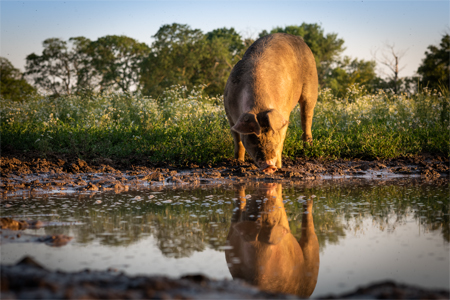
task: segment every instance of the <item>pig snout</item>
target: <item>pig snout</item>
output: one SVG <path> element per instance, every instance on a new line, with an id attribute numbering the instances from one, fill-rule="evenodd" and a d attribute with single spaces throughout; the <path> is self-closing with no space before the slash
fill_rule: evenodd
<path id="1" fill-rule="evenodd" d="M 272 161 L 267 161 L 260 163 L 260 170 L 261 170 L 265 173 L 270 174 L 274 173 L 277 169 L 274 162 Z"/>

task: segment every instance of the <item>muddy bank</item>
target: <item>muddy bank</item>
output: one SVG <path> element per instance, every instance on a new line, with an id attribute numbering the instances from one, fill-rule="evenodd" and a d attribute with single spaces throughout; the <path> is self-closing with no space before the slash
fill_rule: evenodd
<path id="1" fill-rule="evenodd" d="M 82 192 L 97 191 L 111 191 L 120 192 L 143 185 L 174 184 L 183 184 L 196 185 L 221 182 L 228 183 L 255 181 L 287 181 L 291 182 L 318 179 L 354 177 L 373 178 L 373 179 L 400 176 L 412 176 L 419 177 L 425 180 L 449 179 L 449 159 L 436 156 L 421 156 L 388 160 L 377 160 L 369 161 L 356 159 L 348 160 L 314 160 L 310 159 L 284 160 L 284 167 L 273 174 L 269 175 L 262 173 L 252 162 L 240 162 L 236 160 L 229 160 L 213 165 L 193 165 L 183 168 L 161 163 L 155 165 L 142 160 L 137 160 L 135 164 L 123 159 L 116 161 L 106 158 L 97 158 L 86 160 L 73 157 L 58 156 L 54 155 L 44 159 L 32 157 L 1 157 L 0 166 L 0 171 L 2 178 L 0 185 L 0 194 L 4 197 L 28 193 L 76 191 Z"/>
<path id="2" fill-rule="evenodd" d="M 128 276 L 115 270 L 101 271 L 93 271 L 87 270 L 80 272 L 51 272 L 29 257 L 25 258 L 15 265 L 1 265 L 1 299 L 300 299 L 292 295 L 269 293 L 257 289 L 241 281 L 217 280 L 210 279 L 202 275 L 190 275 L 175 279 L 158 276 Z M 366 286 L 342 295 L 325 295 L 317 299 L 449 299 L 449 291 L 424 289 L 388 281 Z"/>

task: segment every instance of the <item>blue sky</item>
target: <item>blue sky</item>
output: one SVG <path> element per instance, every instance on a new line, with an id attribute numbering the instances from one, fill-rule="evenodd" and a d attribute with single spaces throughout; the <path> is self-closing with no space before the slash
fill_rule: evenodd
<path id="1" fill-rule="evenodd" d="M 376 49 L 380 55 L 385 43 L 394 43 L 397 50 L 407 50 L 399 65 L 405 68 L 401 71 L 400 76 L 409 76 L 414 74 L 423 58 L 427 47 L 432 44 L 439 44 L 442 35 L 449 30 L 450 1 L 212 1 L 16 1 L 0 1 L 0 23 L 1 35 L 0 55 L 9 59 L 15 67 L 24 70 L 26 56 L 31 53 L 42 54 L 42 41 L 51 37 L 56 37 L 66 40 L 71 37 L 84 36 L 94 40 L 104 35 L 125 35 L 151 45 L 152 37 L 163 24 L 178 23 L 187 24 L 204 32 L 223 27 L 233 27 L 245 37 L 255 37 L 264 29 L 269 30 L 277 26 L 299 25 L 303 22 L 320 24 L 326 33 L 337 33 L 340 38 L 344 39 L 346 50 L 344 54 L 355 58 L 371 60 Z"/>

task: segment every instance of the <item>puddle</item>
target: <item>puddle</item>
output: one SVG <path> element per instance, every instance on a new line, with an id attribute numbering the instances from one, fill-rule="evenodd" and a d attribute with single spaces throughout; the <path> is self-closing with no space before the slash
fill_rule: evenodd
<path id="1" fill-rule="evenodd" d="M 258 284 L 266 290 L 289 291 L 306 297 L 312 292 L 312 297 L 347 291 L 368 283 L 389 279 L 399 282 L 433 288 L 449 288 L 449 184 L 437 185 L 410 178 L 382 180 L 353 179 L 312 181 L 302 184 L 265 183 L 212 185 L 192 189 L 181 186 L 159 186 L 119 193 L 61 194 L 47 194 L 17 199 L 10 197 L 1 202 L 1 216 L 23 220 L 39 220 L 45 225 L 37 229 L 25 229 L 20 234 L 39 236 L 65 235 L 73 238 L 67 245 L 58 248 L 36 243 L 3 243 L 1 247 L 1 264 L 13 264 L 28 255 L 50 270 L 79 271 L 87 268 L 98 270 L 115 269 L 129 274 L 164 275 L 179 277 L 186 274 L 201 273 L 216 279 L 239 278 Z M 286 279 L 274 281 L 272 277 Z"/>

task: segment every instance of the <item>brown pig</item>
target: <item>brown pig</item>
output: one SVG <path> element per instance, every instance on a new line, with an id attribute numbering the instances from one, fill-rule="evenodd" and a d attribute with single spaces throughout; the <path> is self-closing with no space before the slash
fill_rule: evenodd
<path id="1" fill-rule="evenodd" d="M 257 286 L 261 289 L 269 292 L 294 294 L 300 297 L 309 297 L 314 291 L 317 281 L 319 269 L 319 243 L 315 233 L 312 212 L 312 200 L 307 201 L 304 205 L 305 212 L 302 218 L 302 233 L 299 241 L 292 235 L 283 202 L 281 184 L 272 183 L 262 186 L 247 200 L 243 186 L 238 192 L 238 206 L 233 215 L 227 241 L 231 249 L 227 249 L 225 253 L 230 272 L 233 278 L 239 278 Z"/>
<path id="2" fill-rule="evenodd" d="M 234 67 L 227 81 L 224 93 L 224 105 L 234 141 L 234 152 L 235 158 L 244 161 L 245 149 L 262 171 L 272 173 L 282 166 L 281 155 L 291 112 L 298 102 L 300 105 L 301 113 L 302 139 L 306 142 L 312 142 L 312 135 L 311 128 L 314 108 L 318 94 L 318 80 L 315 60 L 311 51 L 302 38 L 288 34 L 276 33 L 259 39 L 250 46 L 240 61 Z"/>

